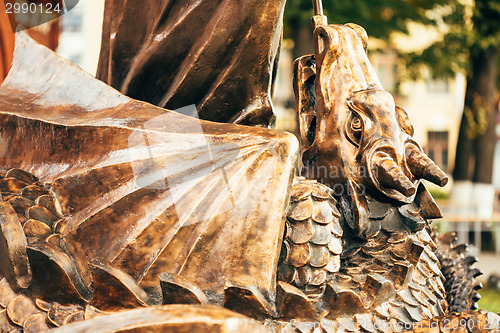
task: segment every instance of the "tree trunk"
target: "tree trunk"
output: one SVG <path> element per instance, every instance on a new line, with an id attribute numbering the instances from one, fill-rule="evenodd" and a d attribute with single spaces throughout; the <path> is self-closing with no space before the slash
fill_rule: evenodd
<path id="1" fill-rule="evenodd" d="M 496 95 L 497 63 L 498 57 L 498 49 L 492 47 L 486 50 L 480 50 L 476 54 L 471 56 L 471 72 L 468 80 L 465 101 L 465 107 L 470 109 L 474 112 L 484 112 L 487 125 L 486 129 L 475 135 L 469 133 L 470 127 L 475 125 L 470 124 L 465 114 L 462 117 L 459 133 L 453 176 L 454 180 L 471 180 L 474 182 L 491 184 L 493 173 L 493 156 L 496 143 L 496 120 L 498 109 Z M 474 101 L 480 98 L 483 110 L 477 110 L 478 105 Z"/>
<path id="2" fill-rule="evenodd" d="M 462 181 L 471 180 L 472 175 L 471 170 L 471 161 L 473 156 L 472 151 L 473 141 L 467 134 L 467 130 L 469 125 L 466 117 L 464 112 L 462 116 L 456 150 L 455 162 L 453 174 L 453 179 L 456 181 Z M 469 100 L 470 92 L 468 87 L 467 89 L 465 101 L 465 106 L 469 108 Z"/>
<path id="3" fill-rule="evenodd" d="M 497 45 L 485 48 L 477 45 L 471 48 L 470 64 L 471 68 L 468 79 L 465 101 L 465 106 L 473 117 L 469 117 L 464 113 L 461 123 L 456 153 L 455 166 L 453 174 L 455 181 L 465 181 L 470 180 L 475 183 L 492 184 L 493 173 L 494 151 L 496 143 L 496 122 L 498 109 L 497 88 L 499 49 Z M 474 28 L 483 40 L 494 38 L 497 30 L 496 13 L 491 0 L 475 0 Z"/>
<path id="4" fill-rule="evenodd" d="M 494 152 L 496 144 L 496 123 L 498 107 L 496 104 L 496 88 L 497 70 L 498 50 L 496 47 L 492 47 L 481 53 L 478 58 L 474 60 L 473 66 L 477 68 L 476 80 L 473 81 L 478 94 L 484 99 L 486 106 L 487 127 L 485 132 L 476 139 L 474 151 L 476 155 L 474 173 L 472 181 L 476 183 L 492 184 L 493 172 Z"/>

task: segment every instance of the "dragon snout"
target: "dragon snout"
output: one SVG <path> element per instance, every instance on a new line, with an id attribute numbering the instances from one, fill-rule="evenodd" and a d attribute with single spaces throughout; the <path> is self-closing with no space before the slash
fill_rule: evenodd
<path id="1" fill-rule="evenodd" d="M 390 198 L 403 202 L 410 202 L 417 190 L 420 179 L 426 179 L 440 186 L 444 186 L 448 181 L 448 177 L 419 147 L 412 143 L 407 143 L 399 159 L 394 148 L 386 145 L 380 147 L 374 148 L 368 163 L 369 174 L 371 183 L 380 191 Z"/>
<path id="2" fill-rule="evenodd" d="M 430 181 L 442 187 L 448 183 L 448 177 L 444 171 L 439 168 L 420 148 L 413 144 L 407 144 L 405 152 L 406 160 L 409 169 L 414 176 L 418 178 L 422 178 Z"/>
<path id="3" fill-rule="evenodd" d="M 416 191 L 416 186 L 405 174 L 396 162 L 393 157 L 386 153 L 381 151 L 374 153 L 371 163 L 371 167 L 376 178 L 375 184 L 380 184 L 379 188 L 384 192 L 389 192 L 384 189 L 393 189 L 401 193 L 406 197 L 411 197 Z"/>

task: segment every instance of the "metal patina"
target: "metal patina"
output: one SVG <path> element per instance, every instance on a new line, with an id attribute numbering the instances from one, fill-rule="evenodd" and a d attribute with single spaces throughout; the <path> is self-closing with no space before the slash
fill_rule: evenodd
<path id="1" fill-rule="evenodd" d="M 273 121 L 271 93 L 279 45 L 284 1 L 152 1 L 107 0 L 98 80 L 30 39 L 25 33 L 18 33 L 12 67 L 0 90 L 0 141 L 2 145 L 0 180 L 0 331 L 111 332 L 450 332 L 445 322 L 467 322 L 460 332 L 475 332 L 499 322 L 496 314 L 476 310 L 479 271 L 471 267 L 475 260 L 450 235 L 434 236 L 429 223 L 442 214 L 421 180 L 426 179 L 443 186 L 448 177 L 427 157 L 413 137 L 413 129 L 407 114 L 381 86 L 366 55 L 367 33 L 358 24 L 328 25 L 319 0 L 313 1 L 315 54 L 296 59 L 294 82 L 301 143 L 292 134 L 267 128 Z"/>

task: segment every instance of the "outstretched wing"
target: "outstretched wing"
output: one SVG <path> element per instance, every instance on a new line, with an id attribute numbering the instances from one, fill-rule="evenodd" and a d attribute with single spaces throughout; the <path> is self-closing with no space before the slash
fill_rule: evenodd
<path id="1" fill-rule="evenodd" d="M 22 168 L 32 173 L 48 184 L 70 220 L 61 235 L 69 254 L 88 260 L 101 259 L 125 271 L 144 287 L 159 287 L 158 276 L 163 272 L 175 273 L 194 281 L 203 289 L 219 297 L 226 281 L 233 280 L 259 288 L 266 295 L 272 294 L 283 228 L 283 218 L 299 145 L 292 135 L 272 130 L 203 121 L 128 98 L 32 41 L 24 33 L 19 33 L 12 70 L 0 90 L 0 139 L 7 148 L 1 152 L 0 161 L 3 166 Z"/>

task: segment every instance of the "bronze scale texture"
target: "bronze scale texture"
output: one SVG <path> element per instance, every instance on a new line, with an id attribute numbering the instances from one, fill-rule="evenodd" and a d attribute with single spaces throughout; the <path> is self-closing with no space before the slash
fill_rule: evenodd
<path id="1" fill-rule="evenodd" d="M 74 270 L 82 299 L 86 301 L 92 279 L 87 264 L 96 259 L 109 263 L 132 277 L 134 281 L 161 298 L 158 276 L 164 272 L 181 275 L 197 283 L 217 303 L 222 304 L 225 284 L 232 280 L 254 286 L 270 300 L 274 297 L 275 275 L 279 254 L 289 185 L 292 180 L 298 145 L 293 135 L 278 131 L 201 121 L 128 98 L 40 46 L 21 33 L 18 37 L 13 67 L 1 89 L 0 114 L 1 134 L 8 148 L 1 159 L 3 166 L 28 170 L 46 187 L 41 192 L 50 192 L 60 205 L 60 212 L 69 220 L 58 222 L 61 217 L 38 205 L 28 209 L 60 234 L 60 241 L 65 244 L 62 256 L 74 259 Z M 29 197 L 30 201 L 19 199 L 18 206 L 27 206 L 38 199 L 37 194 Z M 9 191 L 22 190 L 24 182 L 13 180 Z M 30 223 L 31 232 L 45 235 L 44 227 Z M 29 64 L 36 59 L 38 65 L 36 74 Z M 27 75 L 37 77 L 26 84 L 22 78 Z M 59 86 L 64 81 L 63 89 L 46 89 L 51 86 Z"/>
<path id="2" fill-rule="evenodd" d="M 436 245 L 425 229 L 413 234 L 401 232 L 384 233 L 353 250 L 332 249 L 331 240 L 341 238 L 342 229 L 339 224 L 339 215 L 329 188 L 316 182 L 299 178 L 292 188 L 292 201 L 288 215 L 290 223 L 305 222 L 308 215 L 315 233 L 301 232 L 304 228 L 286 231 L 284 244 L 304 243 L 296 237 L 302 237 L 311 250 L 305 264 L 294 268 L 291 279 L 294 286 L 279 281 L 277 288 L 277 317 L 272 321 L 266 320 L 265 325 L 282 332 L 312 332 L 311 326 L 330 333 L 338 326 L 354 332 L 399 332 L 412 326 L 414 332 L 448 332 L 447 327 L 464 328 L 460 332 L 495 332 L 494 327 L 500 318 L 490 313 L 478 312 L 446 313 L 446 300 L 454 290 L 444 287 L 438 260 L 433 251 Z M 34 207 L 43 207 L 60 217 L 57 200 L 40 183 L 36 177 L 19 169 L 4 169 L 0 173 L 3 198 L 9 201 L 2 206 L 13 206 L 11 216 L 23 222 L 34 279 L 28 290 L 14 292 L 6 278 L 0 281 L 0 331 L 10 332 L 22 328 L 24 332 L 37 332 L 56 327 L 64 327 L 61 332 L 120 332 L 124 330 L 176 332 L 189 325 L 190 330 L 212 330 L 212 325 L 217 325 L 224 330 L 234 324 L 241 333 L 248 329 L 268 332 L 266 326 L 218 307 L 206 307 L 209 302 L 202 290 L 182 277 L 164 273 L 160 278 L 164 304 L 193 304 L 189 305 L 159 306 L 153 304 L 148 296 L 127 274 L 105 263 L 94 261 L 91 265 L 94 287 L 90 303 L 61 304 L 53 299 L 68 301 L 68 296 L 60 293 L 71 287 L 72 282 L 65 280 L 63 274 L 55 275 L 54 268 L 48 270 L 50 274 L 45 280 L 40 275 L 40 271 L 47 268 L 47 264 L 64 268 L 64 263 L 53 257 L 51 264 L 35 250 L 60 248 L 62 244 L 57 236 L 60 220 L 54 224 L 52 218 L 52 235 L 34 233 L 27 225 L 49 225 L 51 220 L 27 219 Z M 317 267 L 314 247 L 320 238 L 327 239 L 318 227 L 327 227 L 332 236 L 325 247 L 332 253 L 328 256 L 336 261 L 335 253 L 343 252 L 342 265 L 334 268 Z M 264 319 L 257 306 L 258 297 L 242 308 L 242 299 L 232 308 L 251 317 Z M 231 291 L 227 288 L 225 306 L 231 306 L 227 299 L 251 289 L 247 288 Z M 36 198 L 29 206 L 18 206 L 19 198 Z M 445 282 L 470 281 L 460 275 Z M 453 237 L 440 237 L 440 243 L 452 241 Z M 288 262 L 282 249 L 281 265 Z M 306 208 L 305 200 L 310 200 L 312 207 Z M 467 326 L 477 325 L 475 329 L 467 331 Z M 25 187 L 13 187 L 14 182 Z M 319 209 L 325 202 L 329 207 Z M 57 284 L 48 283 L 52 278 Z M 127 311 L 126 308 L 142 308 Z"/>
<path id="3" fill-rule="evenodd" d="M 448 293 L 433 240 L 429 234 L 428 221 L 441 213 L 420 180 L 425 177 L 442 185 L 447 179 L 411 138 L 412 128 L 404 112 L 393 105 L 392 97 L 378 85 L 365 54 L 366 32 L 356 25 L 323 25 L 323 19 L 315 18 L 316 54 L 297 61 L 296 83 L 303 144 L 304 175 L 325 183 L 299 178 L 292 184 L 299 145 L 293 136 L 278 131 L 202 121 L 130 99 L 33 42 L 24 34 L 19 34 L 11 72 L 0 89 L 0 131 L 3 147 L 0 163 L 5 167 L 0 173 L 0 219 L 2 252 L 0 290 L 0 323 L 3 331 L 37 332 L 59 326 L 60 332 L 134 332 L 231 331 L 334 332 L 339 323 L 345 332 L 401 332 L 407 326 L 439 320 L 438 331 L 448 332 L 444 319 L 473 319 L 483 324 L 497 322 L 497 315 L 483 312 L 448 313 L 446 298 Z M 341 167 L 343 173 L 318 177 L 313 174 L 314 166 Z M 346 190 L 338 194 L 336 185 Z"/>
<path id="4" fill-rule="evenodd" d="M 451 312 L 460 312 L 479 309 L 477 302 L 482 296 L 477 292 L 483 287 L 480 282 L 475 281 L 475 278 L 483 274 L 480 270 L 472 267 L 474 263 L 478 261 L 478 258 L 470 254 L 466 244 L 458 244 L 455 232 L 442 235 L 435 235 L 435 240 L 438 246 L 436 251 L 436 255 L 439 259 L 441 264 L 441 269 L 446 281 L 445 286 L 447 293 L 447 299 L 449 306 Z"/>

